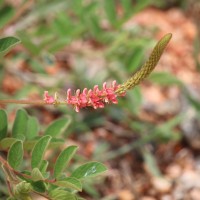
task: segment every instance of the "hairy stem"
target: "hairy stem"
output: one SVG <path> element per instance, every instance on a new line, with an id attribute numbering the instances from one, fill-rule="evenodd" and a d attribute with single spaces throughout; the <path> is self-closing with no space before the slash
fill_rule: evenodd
<path id="1" fill-rule="evenodd" d="M 66 101 L 59 101 L 52 103 L 54 104 L 49 104 L 47 103 L 43 100 L 34 100 L 36 101 L 28 100 L 23 100 L 7 99 L 2 99 L 4 100 L 0 100 L 0 104 L 11 104 L 9 103 L 14 104 L 20 104 L 35 105 L 39 106 L 42 105 L 55 105 L 55 106 L 60 104 L 65 105 L 67 104 Z"/>
<path id="2" fill-rule="evenodd" d="M 6 99 L 4 100 L 0 100 L 0 104 L 6 104 L 10 103 L 17 104 L 22 104 L 37 105 L 45 105 L 46 103 L 42 100 L 38 100 L 34 101 L 30 100 L 18 100 L 10 99 Z"/>
<path id="3" fill-rule="evenodd" d="M 6 169 L 14 174 L 19 177 L 23 177 L 27 179 L 32 179 L 32 176 L 25 174 L 22 173 L 13 169 L 4 158 L 0 155 L 0 162 L 4 167 L 5 165 Z M 6 181 L 9 192 L 12 197 L 13 195 L 13 193 L 11 188 L 10 181 L 8 178 Z M 48 199 L 50 198 L 46 195 L 38 192 L 34 190 L 32 190 L 32 192 L 42 196 Z M 47 180 L 43 180 L 44 182 L 49 183 L 54 183 L 55 181 L 55 179 L 50 180 L 46 179 Z M 26 200 L 30 200 L 33 199 L 29 196 L 24 196 L 24 199 Z"/>

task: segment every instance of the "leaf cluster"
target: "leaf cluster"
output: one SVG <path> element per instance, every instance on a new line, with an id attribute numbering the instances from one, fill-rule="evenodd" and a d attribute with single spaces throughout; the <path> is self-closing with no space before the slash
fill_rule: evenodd
<path id="1" fill-rule="evenodd" d="M 65 171 L 77 151 L 78 147 L 74 145 L 68 146 L 61 151 L 55 160 L 55 163 L 50 163 L 46 158 L 45 153 L 53 147 L 61 146 L 65 141 L 56 137 L 66 131 L 70 122 L 70 118 L 64 117 L 55 121 L 48 126 L 42 135 L 39 135 L 39 124 L 36 118 L 30 117 L 24 109 L 19 109 L 16 114 L 10 137 L 8 134 L 8 120 L 7 113 L 1 109 L 0 112 L 0 148 L 2 156 L 0 158 L 1 166 L 9 185 L 11 198 L 20 200 L 28 198 L 31 199 L 33 194 L 38 194 L 52 200 L 61 199 L 75 200 L 79 199 L 76 193 L 82 191 L 82 185 L 84 180 L 90 177 L 93 177 L 101 173 L 106 171 L 106 167 L 102 164 L 98 162 L 89 162 L 82 165 L 69 172 Z M 8 151 L 6 158 L 4 158 L 7 151 Z M 53 166 L 50 169 L 49 165 Z"/>

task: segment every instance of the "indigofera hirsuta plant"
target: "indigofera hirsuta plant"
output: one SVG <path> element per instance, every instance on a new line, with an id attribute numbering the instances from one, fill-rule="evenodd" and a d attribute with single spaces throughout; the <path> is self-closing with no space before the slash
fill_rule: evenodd
<path id="1" fill-rule="evenodd" d="M 45 151 L 51 146 L 63 144 L 64 140 L 58 140 L 57 135 L 61 134 L 67 129 L 70 119 L 66 118 L 58 119 L 48 126 L 44 133 L 39 133 L 38 123 L 36 119 L 28 115 L 24 108 L 17 111 L 10 138 L 8 131 L 8 119 L 6 111 L 0 109 L 0 151 L 7 151 L 7 160 L 5 154 L 0 155 L 1 168 L 6 177 L 5 181 L 7 185 L 10 200 L 32 200 L 35 194 L 45 197 L 47 199 L 55 200 L 59 199 L 63 200 L 67 199 L 76 200 L 74 199 L 82 200 L 77 195 L 78 192 L 82 191 L 82 180 L 99 175 L 107 170 L 106 166 L 98 162 L 88 162 L 76 168 L 70 173 L 66 173 L 65 171 L 77 150 L 77 146 L 72 145 L 65 148 L 57 157 L 53 166 L 53 170 L 48 171 L 48 165 L 49 161 L 45 159 Z M 43 99 L 33 101 L 29 99 L 25 100 L 18 100 L 10 99 L 0 100 L 0 103 L 28 104 L 35 105 L 52 105 L 56 106 L 61 105 L 72 105 L 77 113 L 83 108 L 90 107 L 95 109 L 100 108 L 104 108 L 106 104 L 118 104 L 118 97 L 122 97 L 126 95 L 127 90 L 131 89 L 138 84 L 150 74 L 155 67 L 172 36 L 170 33 L 161 38 L 158 42 L 146 63 L 125 82 L 121 84 L 119 84 L 114 80 L 109 86 L 105 81 L 101 87 L 96 85 L 91 89 L 84 88 L 82 91 L 78 89 L 74 92 L 70 89 L 67 90 L 64 99 L 61 99 L 59 93 L 56 92 L 54 95 L 49 95 L 49 91 L 45 91 Z M 10 46 L 19 42 L 19 40 L 11 37 L 8 38 L 0 39 L 0 51 Z M 21 166 L 26 155 L 24 150 L 29 151 L 31 159 L 29 170 L 22 171 Z"/>

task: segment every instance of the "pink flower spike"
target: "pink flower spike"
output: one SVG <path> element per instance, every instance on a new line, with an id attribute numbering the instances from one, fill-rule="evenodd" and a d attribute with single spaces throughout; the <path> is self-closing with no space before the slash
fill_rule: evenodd
<path id="1" fill-rule="evenodd" d="M 77 113 L 78 112 L 79 112 L 81 108 L 89 107 L 93 107 L 95 109 L 100 108 L 104 108 L 106 103 L 112 103 L 116 104 L 118 103 L 117 98 L 119 96 L 123 96 L 126 94 L 125 93 L 117 95 L 115 92 L 119 88 L 119 84 L 118 86 L 115 80 L 109 85 L 108 87 L 106 82 L 103 83 L 102 90 L 101 88 L 100 90 L 98 85 L 96 85 L 91 89 L 84 88 L 82 93 L 80 89 L 77 89 L 73 95 L 70 88 L 67 91 L 67 96 L 65 101 L 68 105 L 72 105 Z M 44 101 L 49 104 L 57 104 L 56 99 L 57 101 L 56 94 L 55 97 L 48 95 L 48 91 L 44 91 Z"/>
<path id="2" fill-rule="evenodd" d="M 54 97 L 49 95 L 48 96 L 48 91 L 45 91 L 44 94 L 44 99 L 42 99 L 46 102 L 45 103 L 49 104 L 53 104 L 55 101 Z"/>

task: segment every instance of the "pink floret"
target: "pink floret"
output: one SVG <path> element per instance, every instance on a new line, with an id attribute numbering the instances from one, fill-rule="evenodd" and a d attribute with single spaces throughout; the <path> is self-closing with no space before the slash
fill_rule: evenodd
<path id="1" fill-rule="evenodd" d="M 54 97 L 49 95 L 48 96 L 48 91 L 45 91 L 44 94 L 44 99 L 43 100 L 48 104 L 53 104 L 55 101 Z"/>

